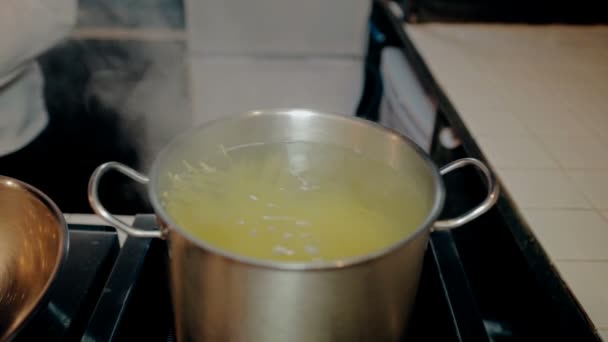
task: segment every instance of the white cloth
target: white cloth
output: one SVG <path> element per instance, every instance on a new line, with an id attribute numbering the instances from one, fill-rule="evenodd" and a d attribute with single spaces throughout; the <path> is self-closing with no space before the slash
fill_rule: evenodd
<path id="1" fill-rule="evenodd" d="M 74 25 L 76 18 L 76 0 L 0 0 L 0 59 L 0 156 L 16 151 L 26 145 L 38 135 L 44 128 L 48 120 L 42 97 L 42 89 L 43 83 L 40 70 L 33 59 L 66 36 Z"/>

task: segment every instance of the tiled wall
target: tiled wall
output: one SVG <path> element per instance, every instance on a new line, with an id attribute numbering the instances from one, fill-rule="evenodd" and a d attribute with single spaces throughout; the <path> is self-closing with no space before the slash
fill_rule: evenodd
<path id="1" fill-rule="evenodd" d="M 485 155 L 497 171 L 499 177 L 514 200 L 536 236 L 605 339 L 608 334 L 608 99 L 608 26 L 591 27 L 480 25 L 436 25 L 408 26 L 408 31 L 438 81 L 446 92 Z"/>
<path id="2" fill-rule="evenodd" d="M 184 6 L 182 0 L 79 0 L 79 6 L 78 27 L 118 27 L 139 28 L 143 27 L 150 28 L 169 28 L 176 29 L 184 27 Z"/>

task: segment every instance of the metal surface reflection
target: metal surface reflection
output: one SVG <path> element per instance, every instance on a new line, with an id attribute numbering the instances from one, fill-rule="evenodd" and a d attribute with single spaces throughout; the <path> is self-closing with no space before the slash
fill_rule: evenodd
<path id="1" fill-rule="evenodd" d="M 66 253 L 67 247 L 67 229 L 62 215 L 53 203 L 43 194 L 26 184 L 7 177 L 0 176 L 0 341 L 5 341 L 11 338 L 25 322 L 43 299 Z"/>

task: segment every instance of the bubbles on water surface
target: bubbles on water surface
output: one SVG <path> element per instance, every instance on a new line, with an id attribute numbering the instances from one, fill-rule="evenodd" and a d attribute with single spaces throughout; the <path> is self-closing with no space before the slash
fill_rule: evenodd
<path id="1" fill-rule="evenodd" d="M 218 146 L 216 159 L 209 157 L 204 161 L 183 163 L 183 172 L 168 174 L 170 184 L 163 205 L 181 226 L 207 242 L 241 255 L 267 260 L 291 262 L 312 262 L 327 260 L 340 260 L 354 256 L 360 256 L 383 247 L 403 235 L 402 226 L 418 226 L 401 222 L 420 219 L 402 208 L 416 208 L 404 199 L 394 200 L 396 176 L 386 165 L 361 163 L 363 156 L 343 148 L 322 146 L 310 143 L 289 143 L 285 144 L 263 144 L 241 148 Z M 382 186 L 367 181 L 369 174 L 382 174 Z M 391 215 L 400 219 L 399 230 L 390 231 L 394 221 L 390 221 Z M 299 156 L 291 158 L 289 150 Z M 387 235 L 378 234 L 378 231 L 387 231 Z"/>
<path id="2" fill-rule="evenodd" d="M 278 245 L 274 247 L 273 250 L 274 253 L 279 255 L 290 256 L 294 255 L 295 253 L 294 251 L 288 248 L 281 245 Z"/>

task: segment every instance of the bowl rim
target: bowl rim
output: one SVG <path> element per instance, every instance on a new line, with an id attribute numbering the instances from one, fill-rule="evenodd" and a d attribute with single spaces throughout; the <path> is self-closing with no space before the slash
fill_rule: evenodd
<path id="1" fill-rule="evenodd" d="M 29 184 L 14 178 L 7 176 L 0 175 L 0 184 L 11 187 L 20 188 L 32 195 L 45 206 L 57 221 L 57 230 L 60 236 L 57 240 L 60 245 L 58 249 L 59 253 L 53 266 L 53 269 L 42 290 L 38 294 L 35 304 L 23 318 L 4 332 L 0 331 L 0 341 L 10 341 L 17 333 L 23 329 L 32 318 L 37 311 L 41 309 L 48 299 L 51 287 L 64 265 L 69 251 L 69 232 L 65 218 L 58 207 L 46 194 Z"/>

